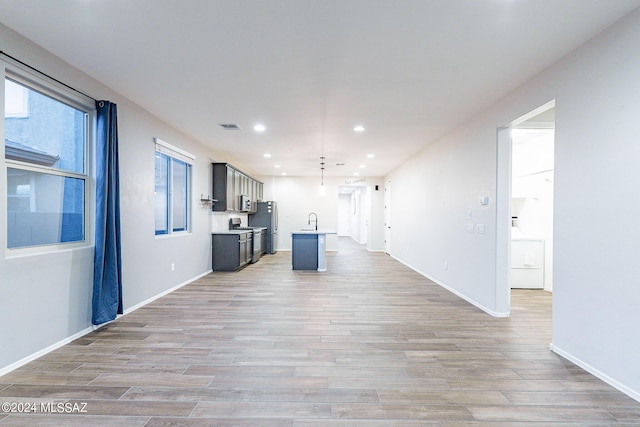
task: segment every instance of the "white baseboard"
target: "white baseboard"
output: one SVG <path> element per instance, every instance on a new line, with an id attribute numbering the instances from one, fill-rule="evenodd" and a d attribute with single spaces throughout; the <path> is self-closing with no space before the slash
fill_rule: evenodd
<path id="1" fill-rule="evenodd" d="M 0 369 L 0 376 L 4 375 L 23 366 L 28 363 L 37 359 L 85 335 L 103 327 L 112 322 L 106 322 L 99 325 L 92 325 L 47 347 L 32 354 L 9 365 Z M 116 320 L 159 298 L 168 294 L 204 276 L 212 272 L 212 269 L 193 278 L 159 294 L 125 310 L 124 309 L 124 314 L 116 316 Z"/>
<path id="2" fill-rule="evenodd" d="M 550 343 L 550 349 L 551 351 L 568 360 L 588 372 L 635 400 L 640 402 L 640 392 L 631 389 L 612 378 L 578 358 Z"/>
<path id="3" fill-rule="evenodd" d="M 43 349 L 36 352 L 1 369 L 0 370 L 0 376 L 4 375 L 12 371 L 57 349 L 99 328 L 101 325 L 97 327 L 93 325 Z"/>
<path id="4" fill-rule="evenodd" d="M 177 285 L 150 298 L 139 303 L 129 308 L 125 309 L 123 314 L 118 316 L 118 318 L 122 317 L 162 297 L 198 279 L 207 275 L 213 271 L 209 270 L 203 273 Z"/>
<path id="5" fill-rule="evenodd" d="M 417 269 L 403 261 L 392 255 L 389 255 L 394 259 L 416 272 L 437 284 L 452 293 L 492 316 L 500 318 L 509 317 L 509 312 L 497 312 L 486 307 L 474 300 L 454 289 L 436 279 L 425 273 Z"/>

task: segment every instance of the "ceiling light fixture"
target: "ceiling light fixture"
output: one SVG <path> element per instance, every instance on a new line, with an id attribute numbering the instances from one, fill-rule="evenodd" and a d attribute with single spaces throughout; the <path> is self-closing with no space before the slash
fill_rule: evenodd
<path id="1" fill-rule="evenodd" d="M 320 156 L 321 182 L 321 186 L 324 186 L 324 180 L 325 160 L 325 156 L 323 155 L 321 156 Z"/>
<path id="2" fill-rule="evenodd" d="M 277 164 L 273 166 L 276 168 L 280 168 L 282 166 L 278 164 Z"/>
<path id="3" fill-rule="evenodd" d="M 375 157 L 376 156 L 372 153 L 370 154 L 369 155 L 368 153 L 367 158 L 371 158 L 370 159 Z"/>
<path id="4" fill-rule="evenodd" d="M 365 127 L 361 125 L 358 125 L 353 128 L 353 130 L 356 132 L 363 132 L 365 129 Z"/>
<path id="5" fill-rule="evenodd" d="M 256 124 L 253 129 L 257 132 L 264 132 L 266 129 L 266 127 L 262 124 Z"/>
<path id="6" fill-rule="evenodd" d="M 271 158 L 271 154 L 269 153 L 265 153 L 263 156 L 266 158 Z"/>
<path id="7" fill-rule="evenodd" d="M 360 167 L 362 169 L 366 168 L 366 165 L 362 164 L 358 167 Z"/>

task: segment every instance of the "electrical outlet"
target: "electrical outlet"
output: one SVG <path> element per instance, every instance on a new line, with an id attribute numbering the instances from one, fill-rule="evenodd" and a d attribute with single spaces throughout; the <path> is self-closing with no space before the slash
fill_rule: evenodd
<path id="1" fill-rule="evenodd" d="M 175 271 L 175 263 L 171 263 L 171 270 L 172 272 Z"/>

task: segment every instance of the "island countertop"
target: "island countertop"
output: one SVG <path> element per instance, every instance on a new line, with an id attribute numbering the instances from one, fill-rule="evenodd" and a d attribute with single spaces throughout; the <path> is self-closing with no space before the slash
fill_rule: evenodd
<path id="1" fill-rule="evenodd" d="M 317 235 L 324 234 L 337 234 L 336 230 L 326 229 L 313 230 L 311 229 L 302 229 L 300 230 L 292 231 L 291 234 L 313 234 Z"/>

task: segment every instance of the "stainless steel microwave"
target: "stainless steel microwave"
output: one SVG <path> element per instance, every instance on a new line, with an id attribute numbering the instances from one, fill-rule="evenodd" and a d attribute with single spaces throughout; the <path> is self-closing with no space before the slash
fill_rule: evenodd
<path id="1" fill-rule="evenodd" d="M 249 212 L 251 209 L 251 202 L 250 198 L 246 195 L 240 195 L 240 211 L 245 212 Z"/>

